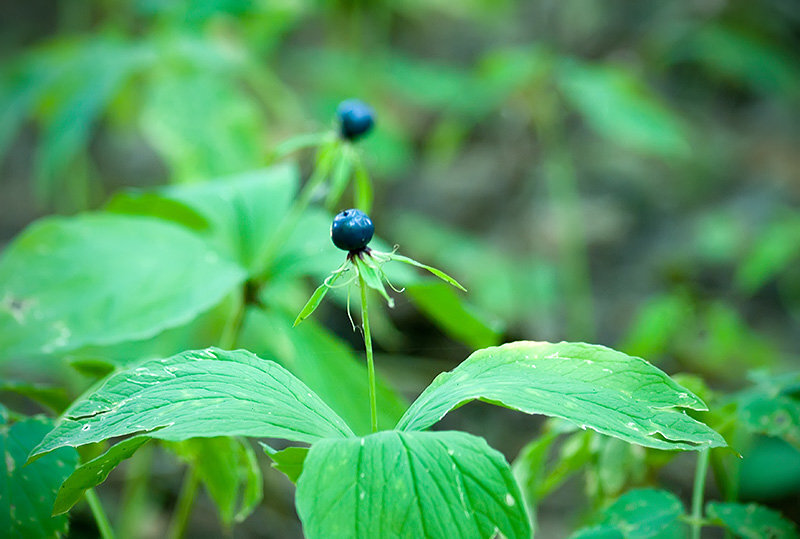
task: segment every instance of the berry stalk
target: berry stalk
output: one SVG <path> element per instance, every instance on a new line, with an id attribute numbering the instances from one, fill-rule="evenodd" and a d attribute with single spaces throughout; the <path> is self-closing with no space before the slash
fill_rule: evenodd
<path id="1" fill-rule="evenodd" d="M 362 321 L 366 352 L 368 371 L 371 424 L 372 432 L 378 432 L 377 417 L 376 382 L 372 344 L 368 314 L 367 291 L 367 285 L 362 276 L 359 274 L 359 281 L 361 296 Z"/>

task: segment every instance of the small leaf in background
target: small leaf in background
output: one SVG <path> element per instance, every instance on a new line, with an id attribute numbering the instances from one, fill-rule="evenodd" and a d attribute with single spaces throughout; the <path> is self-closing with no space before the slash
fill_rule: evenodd
<path id="1" fill-rule="evenodd" d="M 117 196 L 109 205 L 110 210 L 122 213 L 145 213 L 186 225 L 199 220 L 208 224 L 208 238 L 221 254 L 237 262 L 252 273 L 258 269 L 253 267 L 288 210 L 299 184 L 299 172 L 294 165 L 276 165 L 271 167 L 186 185 L 170 186 L 151 192 L 132 192 Z"/>
<path id="2" fill-rule="evenodd" d="M 410 298 L 414 304 L 450 336 L 474 349 L 492 346 L 498 344 L 502 332 L 501 323 L 495 320 L 489 321 L 488 317 L 484 316 L 465 302 L 452 287 L 444 283 L 432 281 L 424 281 L 406 286 L 405 292 Z"/>
<path id="3" fill-rule="evenodd" d="M 248 170 L 260 166 L 265 156 L 263 141 L 265 139 L 263 113 L 253 99 L 232 80 L 229 73 L 215 73 L 211 71 L 190 71 L 171 69 L 149 79 L 149 87 L 144 93 L 144 109 L 141 117 L 142 129 L 149 140 L 170 166 L 174 177 L 181 183 Z"/>
<path id="4" fill-rule="evenodd" d="M 372 183 L 367 169 L 362 162 L 360 157 L 356 157 L 354 174 L 355 186 L 355 207 L 369 214 L 371 210 L 374 198 L 374 193 Z"/>
<path id="5" fill-rule="evenodd" d="M 734 400 L 738 403 L 737 416 L 738 423 L 752 432 L 780 438 L 800 450 L 800 399 L 797 394 L 800 389 L 800 373 L 790 373 L 784 375 L 771 377 L 764 375 L 755 377 L 757 384 L 754 388 L 746 390 L 735 396 Z"/>
<path id="6" fill-rule="evenodd" d="M 617 144 L 637 151 L 669 158 L 686 157 L 691 151 L 685 129 L 676 113 L 667 108 L 648 88 L 629 71 L 621 67 L 585 64 L 572 60 L 563 60 L 556 70 L 556 81 L 567 99 L 584 117 L 589 125 L 602 136 Z"/>
<path id="7" fill-rule="evenodd" d="M 5 381 L 0 381 L 0 392 L 12 392 L 26 397 L 47 408 L 56 414 L 62 413 L 70 404 L 71 400 L 64 388 L 57 387 L 32 383 Z"/>
<path id="8" fill-rule="evenodd" d="M 715 502 L 709 502 L 706 506 L 707 516 L 719 522 L 738 537 L 745 539 L 795 539 L 800 538 L 800 534 L 796 525 L 775 511 L 756 504 L 747 504 Z"/>
<path id="9" fill-rule="evenodd" d="M 276 450 L 263 443 L 259 443 L 272 461 L 272 467 L 283 473 L 295 484 L 302 472 L 304 463 L 310 448 L 302 447 L 288 447 L 282 450 Z"/>
<path id="10" fill-rule="evenodd" d="M 787 269 L 800 258 L 800 215 L 790 213 L 772 222 L 747 252 L 738 268 L 735 278 L 736 283 L 740 290 L 752 294 L 756 292 Z"/>
<path id="11" fill-rule="evenodd" d="M 347 537 L 491 537 L 498 532 L 509 539 L 530 538 L 530 525 L 521 495 L 507 463 L 501 454 L 488 446 L 483 439 L 461 432 L 408 432 L 387 431 L 360 438 L 321 441 L 311 446 L 297 487 L 296 506 L 308 538 Z"/>
<path id="12" fill-rule="evenodd" d="M 223 524 L 228 526 L 235 522 L 241 522 L 250 515 L 263 496 L 262 476 L 253 449 L 245 440 L 229 437 L 216 437 L 212 438 L 196 438 L 169 445 L 175 452 L 189 463 L 208 492 L 219 511 Z"/>
<path id="13" fill-rule="evenodd" d="M 122 461 L 131 457 L 137 449 L 149 441 L 150 437 L 142 436 L 135 436 L 116 444 L 103 454 L 85 463 L 78 466 L 60 487 L 52 511 L 54 515 L 66 513 L 82 498 L 86 490 L 102 483 L 113 469 Z"/>
<path id="14" fill-rule="evenodd" d="M 77 402 L 68 410 L 59 424 L 33 452 L 34 457 L 63 446 L 78 446 L 120 436 L 144 433 L 152 437 L 170 441 L 180 441 L 196 437 L 235 436 L 270 437 L 306 442 L 352 435 L 349 426 L 304 384 L 277 363 L 262 359 L 246 351 L 226 351 L 210 348 L 203 350 L 185 352 L 169 358 L 152 360 L 113 375 L 97 390 Z"/>
<path id="15" fill-rule="evenodd" d="M 436 423 L 449 411 L 473 400 L 479 399 L 528 413 L 538 413 L 565 419 L 577 425 L 633 443 L 655 448 L 695 450 L 726 445 L 722 437 L 707 426 L 686 415 L 681 408 L 706 410 L 704 403 L 661 371 L 644 360 L 598 345 L 520 341 L 477 351 L 452 371 L 439 375 L 411 406 L 397 425 L 398 429 L 408 431 L 425 429 Z"/>
<path id="16" fill-rule="evenodd" d="M 329 182 L 329 190 L 325 201 L 325 205 L 329 210 L 334 210 L 345 191 L 350 181 L 353 171 L 353 157 L 350 152 L 342 149 L 339 153 L 334 164 Z"/>
<path id="17" fill-rule="evenodd" d="M 0 468 L 0 530 L 12 537 L 46 537 L 67 534 L 68 522 L 66 516 L 51 517 L 58 488 L 79 462 L 77 452 L 71 448 L 62 448 L 26 466 L 26 461 L 30 452 L 54 426 L 52 420 L 34 416 L 9 425 L 0 423 L 0 457 L 3 464 Z"/>
<path id="18" fill-rule="evenodd" d="M 601 512 L 600 527 L 581 530 L 570 538 L 592 539 L 609 537 L 624 537 L 628 539 L 682 539 L 687 537 L 687 528 L 680 518 L 685 515 L 685 510 L 680 500 L 667 491 L 650 489 L 640 489 L 630 491 L 623 495 L 607 508 Z M 615 535 L 609 528 L 617 529 L 621 535 Z"/>
<path id="19" fill-rule="evenodd" d="M 32 225 L 6 249 L 0 262 L 0 348 L 4 357 L 56 354 L 91 344 L 110 344 L 154 336 L 164 330 L 190 321 L 219 302 L 246 277 L 243 270 L 211 250 L 200 238 L 179 226 L 152 218 L 102 214 L 83 214 L 72 218 L 49 218 Z"/>

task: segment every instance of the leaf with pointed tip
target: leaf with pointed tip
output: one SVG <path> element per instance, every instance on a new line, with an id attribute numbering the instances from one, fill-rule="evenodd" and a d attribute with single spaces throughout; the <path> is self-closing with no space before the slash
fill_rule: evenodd
<path id="1" fill-rule="evenodd" d="M 503 456 L 480 438 L 461 432 L 412 432 L 384 431 L 364 437 L 316 442 L 310 449 L 297 485 L 296 506 L 308 538 L 329 537 L 492 537 L 498 532 L 510 539 L 530 537 L 530 524 L 519 489 Z"/>
<path id="2" fill-rule="evenodd" d="M 243 521 L 253 510 L 263 497 L 262 476 L 252 447 L 243 440 L 231 437 L 214 437 L 212 438 L 195 438 L 170 445 L 174 450 L 192 466 L 217 507 L 222 521 L 226 525 Z"/>
<path id="3" fill-rule="evenodd" d="M 311 315 L 317 308 L 333 284 L 342 274 L 342 272 L 335 272 L 327 280 L 315 290 L 311 297 L 297 316 L 293 325 L 296 326 Z"/>
<path id="4" fill-rule="evenodd" d="M 272 461 L 272 467 L 283 473 L 295 484 L 303 470 L 303 466 L 309 450 L 309 448 L 303 447 L 288 447 L 282 450 L 276 450 L 265 443 L 259 443 Z"/>
<path id="5" fill-rule="evenodd" d="M 116 444 L 103 454 L 79 466 L 60 486 L 52 511 L 54 515 L 66 513 L 80 500 L 86 490 L 102 483 L 113 469 L 122 461 L 132 456 L 136 450 L 151 439 L 146 436 L 135 436 Z"/>
<path id="6" fill-rule="evenodd" d="M 779 538 L 784 539 L 800 539 L 800 534 L 796 525 L 774 510 L 755 504 L 747 504 L 715 502 L 709 502 L 706 507 L 706 511 L 709 517 L 720 522 L 738 537 L 749 539 Z"/>
<path id="7" fill-rule="evenodd" d="M 170 441 L 179 441 L 197 437 L 233 436 L 274 437 L 310 443 L 323 438 L 352 436 L 352 432 L 345 422 L 303 383 L 275 362 L 264 360 L 246 351 L 225 351 L 210 347 L 204 350 L 184 352 L 166 359 L 145 361 L 138 366 L 112 375 L 97 391 L 77 402 L 68 410 L 60 423 L 32 453 L 34 457 L 64 446 L 78 446 L 120 436 L 142 434 Z"/>
<path id="8" fill-rule="evenodd" d="M 467 291 L 463 286 L 454 279 L 442 271 L 438 269 L 421 263 L 408 257 L 407 257 L 395 253 L 391 254 L 391 259 L 424 269 L 448 283 L 458 288 L 463 291 Z"/>
<path id="9" fill-rule="evenodd" d="M 184 228 L 162 220 L 146 217 L 88 213 L 69 218 L 57 217 L 38 221 L 19 236 L 6 251 L 0 262 L 0 349 L 4 357 L 59 353 L 92 344 L 105 345 L 151 337 L 167 329 L 187 323 L 217 304 L 247 277 L 241 267 L 220 257 L 199 237 Z"/>
<path id="10" fill-rule="evenodd" d="M 665 449 L 700 449 L 727 445 L 722 437 L 710 428 L 686 415 L 680 408 L 706 410 L 704 403 L 661 371 L 644 360 L 602 346 L 579 343 L 557 343 L 522 341 L 476 351 L 453 371 L 439 375 L 411 406 L 397 425 L 398 429 L 406 431 L 427 429 L 451 410 L 476 399 L 498 404 L 527 413 L 537 413 L 566 419 L 577 425 L 644 446 Z"/>
<path id="11" fill-rule="evenodd" d="M 356 256 L 352 259 L 358 269 L 359 275 L 369 287 L 379 292 L 387 302 L 390 308 L 394 306 L 394 301 L 388 294 L 383 283 L 382 274 L 383 276 L 381 269 L 364 260 L 360 256 Z"/>
<path id="12" fill-rule="evenodd" d="M 17 422 L 12 425 L 0 425 L 0 478 L 0 529 L 8 537 L 48 537 L 66 534 L 68 523 L 66 516 L 52 517 L 51 514 L 58 487 L 75 467 L 78 461 L 77 452 L 71 448 L 62 448 L 31 464 L 25 465 L 29 451 L 37 445 L 53 426 L 52 420 L 41 417 L 32 417 Z"/>

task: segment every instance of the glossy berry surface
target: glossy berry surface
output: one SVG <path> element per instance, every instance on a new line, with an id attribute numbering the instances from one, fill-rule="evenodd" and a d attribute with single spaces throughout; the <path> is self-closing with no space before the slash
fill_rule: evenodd
<path id="1" fill-rule="evenodd" d="M 331 227 L 331 237 L 334 244 L 340 249 L 352 252 L 364 249 L 372 238 L 374 233 L 374 226 L 370 218 L 363 212 L 357 209 L 349 209 L 341 212 L 334 217 Z"/>
<path id="2" fill-rule="evenodd" d="M 350 140 L 354 140 L 361 137 L 369 132 L 373 126 L 374 122 L 374 112 L 370 106 L 360 100 L 354 99 L 349 99 L 340 103 L 337 109 L 336 115 L 339 122 L 341 136 L 345 139 Z"/>

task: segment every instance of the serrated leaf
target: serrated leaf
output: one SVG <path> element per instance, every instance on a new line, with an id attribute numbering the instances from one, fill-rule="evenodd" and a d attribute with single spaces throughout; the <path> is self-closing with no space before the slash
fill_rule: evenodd
<path id="1" fill-rule="evenodd" d="M 492 537 L 498 532 L 510 539 L 530 537 L 530 525 L 522 498 L 507 463 L 501 454 L 489 447 L 483 439 L 461 432 L 409 432 L 386 431 L 360 438 L 321 441 L 311 447 L 297 486 L 296 506 L 308 538 L 330 537 Z"/>
<path id="2" fill-rule="evenodd" d="M 48 537 L 66 534 L 68 523 L 66 516 L 52 518 L 51 514 L 58 487 L 75 467 L 78 461 L 77 452 L 71 448 L 62 448 L 26 466 L 27 455 L 53 427 L 52 420 L 39 417 L 25 419 L 11 425 L 0 425 L 0 476 L 0 530 L 9 537 Z"/>
<path id="3" fill-rule="evenodd" d="M 706 511 L 709 517 L 718 521 L 736 535 L 745 539 L 797 539 L 800 535 L 795 524 L 785 518 L 778 512 L 756 504 L 747 504 L 715 502 L 711 502 L 706 505 Z"/>
<path id="4" fill-rule="evenodd" d="M 703 402 L 646 361 L 602 346 L 579 343 L 557 343 L 522 341 L 477 351 L 454 370 L 438 376 L 411 406 L 397 425 L 398 429 L 408 431 L 426 429 L 438 421 L 449 411 L 473 400 L 479 399 L 528 413 L 538 413 L 565 419 L 577 425 L 644 446 L 665 449 L 700 449 L 727 445 L 721 436 L 708 427 L 685 414 L 680 408 L 705 410 Z"/>
<path id="5" fill-rule="evenodd" d="M 427 270 L 444 281 L 466 292 L 466 289 L 454 279 L 445 273 L 438 269 L 421 263 L 408 257 L 407 257 L 393 253 L 391 256 L 391 260 L 395 260 Z"/>
<path id="6" fill-rule="evenodd" d="M 244 350 L 230 351 L 210 348 L 203 350 L 186 352 L 164 359 L 151 360 L 113 375 L 96 391 L 75 403 L 67 412 L 59 424 L 32 453 L 32 458 L 63 446 L 78 446 L 120 436 L 142 434 L 169 441 L 180 441 L 195 437 L 240 436 L 285 438 L 293 441 L 312 442 L 322 438 L 351 436 L 352 432 L 342 419 L 304 384 L 277 363 L 262 359 Z"/>
<path id="7" fill-rule="evenodd" d="M 262 448 L 272 461 L 272 467 L 283 473 L 295 484 L 302 472 L 305 460 L 308 454 L 309 448 L 303 447 L 288 447 L 282 450 L 275 450 L 266 444 L 261 443 Z"/>
<path id="8" fill-rule="evenodd" d="M 49 218 L 37 222 L 20 235 L 5 252 L 0 264 L 0 347 L 3 357 L 60 353 L 90 344 L 111 344 L 154 336 L 164 330 L 190 321 L 219 302 L 245 279 L 245 272 L 238 266 L 220 257 L 198 237 L 182 227 L 153 218 L 89 213 L 70 218 Z"/>
<path id="9" fill-rule="evenodd" d="M 61 484 L 52 509 L 53 515 L 59 515 L 67 512 L 81 499 L 85 491 L 104 482 L 108 475 L 119 463 L 133 455 L 135 451 L 151 439 L 146 436 L 135 436 L 116 444 L 103 454 L 81 465 Z"/>
<path id="10" fill-rule="evenodd" d="M 188 461 L 203 484 L 217 507 L 223 524 L 228 526 L 235 522 L 241 522 L 247 517 L 263 497 L 262 477 L 252 447 L 245 441 L 230 437 L 215 437 L 213 438 L 196 438 L 176 443 L 171 446 L 181 457 Z"/>

